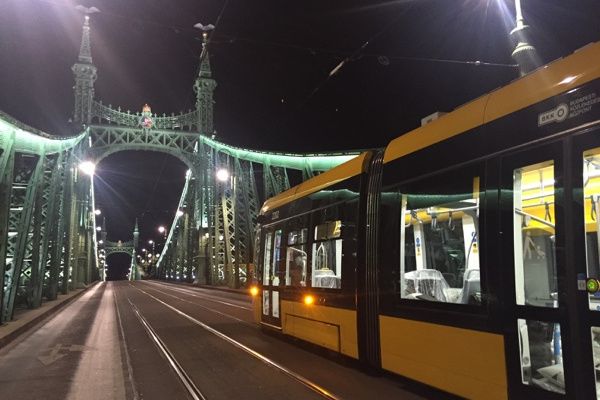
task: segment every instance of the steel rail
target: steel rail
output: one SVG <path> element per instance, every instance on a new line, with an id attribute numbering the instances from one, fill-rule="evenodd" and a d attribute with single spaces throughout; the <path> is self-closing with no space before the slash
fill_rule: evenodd
<path id="1" fill-rule="evenodd" d="M 135 288 L 176 313 L 218 337 L 231 344 L 268 365 L 290 377 L 324 398 L 332 400 L 342 400 L 324 388 L 295 372 L 274 361 L 236 340 L 215 329 L 184 312 L 159 299 L 151 294 L 143 290 L 132 285 Z"/>
<path id="2" fill-rule="evenodd" d="M 213 302 L 225 305 L 231 307 L 237 308 L 249 311 L 253 311 L 251 307 L 246 307 L 232 303 L 220 300 L 217 300 L 207 295 L 201 295 L 196 293 L 195 294 L 193 290 L 181 287 L 175 284 L 164 284 L 164 281 L 162 287 L 167 287 L 172 290 L 177 292 L 189 294 L 191 296 L 207 300 Z M 158 286 L 162 286 L 157 283 L 152 283 L 145 281 L 144 284 Z"/>
<path id="3" fill-rule="evenodd" d="M 134 312 L 142 325 L 146 330 L 149 336 L 166 358 L 169 364 L 179 378 L 183 385 L 194 400 L 208 400 L 196 386 L 193 381 L 178 362 L 172 353 L 139 311 L 137 307 L 128 297 L 127 299 Z"/>
<path id="4" fill-rule="evenodd" d="M 199 304 L 174 295 L 160 290 L 153 287 L 149 288 L 156 292 L 160 293 L 178 300 L 184 302 L 192 304 L 207 311 L 213 312 L 214 313 L 234 320 L 243 324 L 253 326 L 253 324 L 249 322 L 243 320 L 234 316 L 217 310 L 209 307 L 204 306 Z"/>

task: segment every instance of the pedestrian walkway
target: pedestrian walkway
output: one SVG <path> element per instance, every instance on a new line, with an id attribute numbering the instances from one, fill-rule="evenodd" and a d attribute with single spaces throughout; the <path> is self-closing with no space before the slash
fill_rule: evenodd
<path id="1" fill-rule="evenodd" d="M 40 307 L 35 309 L 19 309 L 15 310 L 14 319 L 0 326 L 0 348 L 4 347 L 20 335 L 39 322 L 55 313 L 64 306 L 94 285 L 94 283 L 86 288 L 78 289 L 73 290 L 67 294 L 59 294 L 56 300 L 44 301 Z"/>

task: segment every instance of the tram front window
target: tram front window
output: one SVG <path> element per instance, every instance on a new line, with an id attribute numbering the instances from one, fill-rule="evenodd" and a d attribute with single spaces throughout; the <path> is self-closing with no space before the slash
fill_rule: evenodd
<path id="1" fill-rule="evenodd" d="M 467 193 L 459 194 L 442 189 L 432 192 L 435 186 L 431 187 L 425 192 L 413 192 L 402 196 L 403 223 L 401 230 L 401 248 L 405 251 L 401 258 L 402 298 L 465 304 L 481 304 L 481 286 L 480 282 L 478 226 L 479 214 L 479 178 L 475 177 L 462 182 L 462 187 L 473 187 Z"/>

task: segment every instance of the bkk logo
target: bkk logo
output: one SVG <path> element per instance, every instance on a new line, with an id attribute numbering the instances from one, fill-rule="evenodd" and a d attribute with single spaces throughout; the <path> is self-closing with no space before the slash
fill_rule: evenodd
<path id="1" fill-rule="evenodd" d="M 562 122 L 568 118 L 569 112 L 569 108 L 567 104 L 563 103 L 555 108 L 549 111 L 542 113 L 538 116 L 538 126 L 542 126 L 550 123 L 557 122 Z"/>

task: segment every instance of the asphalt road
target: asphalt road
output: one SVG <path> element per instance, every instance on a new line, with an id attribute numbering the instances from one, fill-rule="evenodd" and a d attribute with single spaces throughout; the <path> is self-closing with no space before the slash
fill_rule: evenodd
<path id="1" fill-rule="evenodd" d="M 298 342 L 262 332 L 252 319 L 251 299 L 247 295 L 153 281 L 99 283 L 51 318 L 12 344 L 0 350 L 0 399 L 286 399 L 407 399 L 443 398 L 441 394 L 390 377 L 365 374 L 348 360 L 315 350 Z"/>

